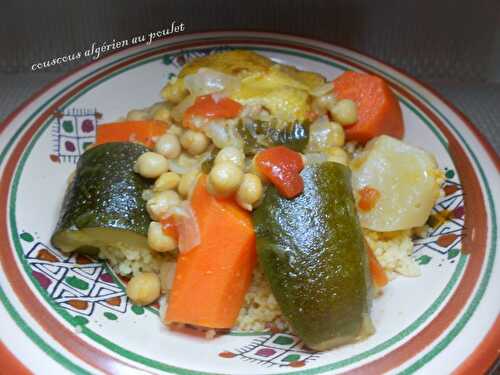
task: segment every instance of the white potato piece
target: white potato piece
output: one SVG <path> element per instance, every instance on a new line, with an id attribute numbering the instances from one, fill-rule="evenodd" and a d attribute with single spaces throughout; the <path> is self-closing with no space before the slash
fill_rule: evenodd
<path id="1" fill-rule="evenodd" d="M 358 210 L 362 227 L 381 232 L 400 230 L 421 226 L 426 222 L 439 195 L 440 189 L 441 172 L 433 155 L 419 148 L 407 144 L 395 138 L 383 135 L 370 141 L 363 152 L 351 162 L 353 190 L 357 201 L 359 198 L 359 191 L 366 187 L 376 189 L 380 194 L 374 206 L 369 211 Z"/>

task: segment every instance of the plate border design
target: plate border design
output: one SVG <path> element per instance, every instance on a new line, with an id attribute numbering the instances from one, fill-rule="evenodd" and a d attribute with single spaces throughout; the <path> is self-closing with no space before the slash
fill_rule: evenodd
<path id="1" fill-rule="evenodd" d="M 477 166 L 480 173 L 480 177 L 484 180 L 484 186 L 488 195 L 488 201 L 490 204 L 490 210 L 493 215 L 493 222 L 491 243 L 492 245 L 496 243 L 496 230 L 495 213 L 495 209 L 494 205 L 491 201 L 491 190 L 490 192 L 484 173 L 481 168 L 476 157 L 468 145 L 466 141 L 462 137 L 462 143 L 465 145 Z M 484 291 L 486 287 L 488 272 L 491 272 L 492 267 L 495 255 L 495 248 L 490 249 L 489 258 L 487 259 L 488 263 L 486 268 L 484 273 L 483 278 L 479 286 Z M 285 40 L 278 40 L 279 44 L 287 48 L 296 50 L 301 48 L 296 45 L 299 42 L 296 40 L 283 39 Z M 11 146 L 15 139 L 20 133 L 22 129 L 19 129 L 4 150 L 2 150 L 2 156 L 0 159 L 1 160 L 6 154 L 7 149 Z M 198 43 L 205 46 L 213 44 L 221 44 L 217 43 L 217 39 L 223 39 L 225 36 L 216 36 L 215 41 L 210 41 L 204 40 Z M 323 369 L 323 371 L 327 371 L 331 369 L 329 368 L 325 369 L 324 367 L 328 367 L 328 365 L 324 365 L 317 368 L 308 369 L 301 372 L 302 373 L 310 373 L 317 372 L 317 370 Z M 252 40 L 247 43 L 266 44 L 266 42 L 255 36 L 251 36 L 250 39 Z M 95 70 L 88 74 L 91 78 L 89 81 L 96 76 L 99 76 L 98 72 L 103 69 L 105 69 L 108 65 L 104 65 L 97 70 Z M 318 45 L 314 45 L 312 49 L 309 45 L 308 47 L 310 50 L 309 52 L 312 54 L 317 55 L 318 53 L 317 49 L 321 49 Z M 176 46 L 164 45 L 157 48 L 160 50 L 164 50 L 175 49 L 179 48 Z M 140 55 L 139 58 L 144 59 L 144 56 L 153 51 L 152 49 L 144 51 L 145 50 L 140 50 L 138 54 Z M 134 55 L 129 55 L 123 58 L 127 64 L 124 65 L 129 66 L 132 62 L 127 60 L 133 60 Z M 430 112 L 425 114 L 432 119 L 433 115 L 435 118 L 433 122 L 439 123 L 440 121 L 434 114 Z M 474 310 L 470 307 L 474 307 L 478 304 L 473 304 L 471 303 L 468 307 L 466 312 L 470 312 L 469 319 Z M 352 66 L 355 59 L 353 56 L 347 56 L 347 63 Z M 391 67 L 386 64 L 384 65 L 389 72 L 385 73 L 380 71 L 380 73 L 387 74 L 391 73 L 391 69 L 397 72 L 397 70 Z M 6 121 L 2 127 L 2 131 L 11 120 L 15 118 L 15 114 L 6 120 Z M 335 55 L 341 53 L 335 49 L 334 51 L 328 50 L 325 54 Z M 30 130 L 31 130 L 38 125 L 42 125 L 37 123 L 36 121 L 35 125 L 30 128 L 23 136 L 23 141 L 26 137 Z M 120 66 L 119 62 L 122 60 L 114 61 L 109 65 L 116 68 L 116 65 Z M 440 113 L 438 109 L 434 107 L 433 110 L 438 113 L 444 118 L 446 123 L 447 118 Z M 179 42 L 180 45 L 187 44 L 189 45 L 190 40 L 189 40 Z M 35 114 L 32 114 L 29 119 L 25 122 L 25 125 L 29 123 L 31 119 Z M 80 81 L 70 83 L 69 88 L 75 85 Z M 277 43 L 276 36 L 270 40 L 274 43 Z M 448 125 L 458 133 L 452 124 L 448 122 Z M 464 303 L 464 307 L 470 301 L 468 298 Z M 478 277 L 480 276 L 481 268 L 480 264 L 478 273 Z M 239 44 L 244 43 L 241 41 L 236 41 L 233 43 Z M 67 88 L 66 88 L 60 92 L 67 93 Z M 331 57 L 336 60 L 339 60 L 338 56 Z M 426 102 L 425 98 L 421 97 L 422 102 Z M 466 323 L 465 321 L 462 326 L 457 330 L 459 331 Z M 417 365 L 418 366 L 421 364 L 417 362 L 411 366 Z M 59 95 L 59 93 L 50 98 L 52 99 Z M 3 291 L 0 290 L 0 298 L 3 294 Z M 474 299 L 480 294 L 476 292 Z M 426 104 L 432 108 L 432 104 L 428 103 Z M 375 68 L 372 66 L 367 66 L 371 69 Z M 454 107 L 447 105 L 453 110 L 454 110 Z M 17 143 L 16 147 L 19 147 L 20 143 Z M 366 65 L 368 64 L 361 62 L 357 62 Z M 414 92 L 414 94 L 419 95 L 418 92 Z M 2 255 L 2 262 L 4 261 L 4 257 Z M 172 371 L 174 369 L 167 369 L 168 371 Z M 67 106 L 72 102 L 68 101 Z M 193 373 L 190 369 L 188 373 Z M 85 79 L 85 76 L 80 79 Z M 401 86 L 404 83 L 400 82 Z M 357 371 L 361 368 L 356 368 Z M 411 370 L 408 367 L 407 371 Z M 468 125 L 466 121 L 463 122 Z M 10 213 L 14 212 L 12 209 Z M 74 98 L 70 95 L 71 99 Z M 285 38 L 289 38 L 286 35 Z M 318 43 L 315 40 L 314 43 Z M 289 42 L 291 44 L 285 44 Z M 406 75 L 405 78 L 409 78 Z M 90 82 L 86 83 L 90 85 Z M 457 325 L 453 328 L 455 328 L 459 325 Z M 430 353 L 426 353 L 427 356 Z M 108 76 L 109 74 L 111 72 L 108 72 Z M 46 106 L 44 104 L 42 107 Z M 445 129 L 449 131 L 446 127 Z M 456 146 L 458 146 L 458 141 Z M 293 373 L 298 373 L 297 371 Z M 407 87 L 407 89 L 411 89 Z M 37 131 L 41 129 L 37 129 Z M 11 161 L 9 158 L 9 162 Z M 19 171 L 15 174 L 19 173 Z M 461 175 L 461 179 L 463 178 Z M 459 317 L 462 318 L 463 316 Z M 309 56 L 306 57 L 309 58 Z M 11 157 L 12 160 L 12 154 Z M 164 42 L 166 41 L 161 41 Z M 165 52 L 160 52 L 163 53 Z M 424 358 L 420 359 L 421 360 Z M 460 134 L 459 135 L 460 138 Z"/>

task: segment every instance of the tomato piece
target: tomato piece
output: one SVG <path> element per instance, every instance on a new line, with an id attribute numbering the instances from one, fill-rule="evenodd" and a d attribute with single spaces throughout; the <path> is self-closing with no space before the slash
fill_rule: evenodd
<path id="1" fill-rule="evenodd" d="M 196 116 L 208 118 L 233 118 L 238 116 L 242 109 L 242 105 L 232 99 L 225 97 L 215 100 L 213 95 L 206 95 L 197 97 L 194 104 L 185 111 L 183 118 L 183 126 L 189 128 L 194 128 L 191 117 Z"/>
<path id="2" fill-rule="evenodd" d="M 176 225 L 176 222 L 173 216 L 170 216 L 165 219 L 163 219 L 160 221 L 162 228 L 164 234 L 169 236 L 173 238 L 174 238 L 177 242 L 179 237 Z"/>
<path id="3" fill-rule="evenodd" d="M 359 193 L 359 199 L 358 206 L 361 210 L 365 211 L 369 211 L 374 208 L 377 202 L 380 197 L 380 193 L 377 189 L 367 186 L 358 191 L 358 195 Z"/>
<path id="4" fill-rule="evenodd" d="M 275 146 L 267 149 L 259 153 L 256 158 L 256 163 L 259 171 L 269 179 L 276 187 L 282 196 L 288 198 L 292 198 L 300 194 L 304 189 L 304 184 L 300 173 L 304 167 L 303 159 L 300 154 L 284 146 Z"/>

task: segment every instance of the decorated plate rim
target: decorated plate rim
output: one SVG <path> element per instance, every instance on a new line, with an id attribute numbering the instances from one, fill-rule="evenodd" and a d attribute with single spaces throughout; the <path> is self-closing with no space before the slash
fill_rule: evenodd
<path id="1" fill-rule="evenodd" d="M 300 38 L 295 36 L 291 36 L 291 40 L 282 38 L 290 38 L 289 35 L 282 34 L 258 33 L 252 32 L 249 37 L 251 40 L 246 42 L 250 44 L 254 43 L 257 44 L 266 44 L 266 41 L 258 39 L 261 37 L 270 37 L 269 43 L 274 42 L 282 43 L 281 45 L 285 48 L 296 50 L 301 48 L 297 46 L 297 42 L 306 40 L 314 43 L 317 45 L 312 46 L 308 52 L 317 56 L 320 48 L 317 44 L 321 44 L 325 45 L 325 43 L 304 38 Z M 37 93 L 5 120 L 1 127 L 0 132 L 6 129 L 9 123 L 31 103 L 44 93 L 56 86 L 67 78 L 72 76 L 84 69 L 98 62 L 94 62 L 83 66 L 54 82 Z M 435 96 L 439 98 L 444 104 L 447 107 L 456 113 L 461 119 L 464 124 L 465 125 L 470 128 L 477 138 L 483 145 L 483 147 L 492 159 L 498 169 L 498 161 L 493 157 L 494 153 L 489 145 L 484 140 L 482 136 L 466 118 L 451 105 L 444 100 L 439 96 L 433 93 L 432 90 L 426 89 L 429 91 Z M 384 73 L 389 74 L 393 71 L 402 75 L 405 79 L 409 79 L 411 83 L 416 81 L 404 73 L 401 72 L 387 64 L 379 62 L 376 59 L 370 58 L 377 63 L 382 65 L 384 69 L 389 71 L 387 72 L 380 71 L 383 75 Z M 236 36 L 235 32 L 219 33 L 211 33 L 200 33 L 187 35 L 190 37 L 195 37 L 205 35 L 214 35 L 216 39 L 226 37 L 241 37 L 241 35 Z M 139 55 L 138 61 L 143 61 L 147 58 L 146 55 L 154 50 L 163 48 L 170 49 L 170 44 L 166 44 L 154 49 L 153 46 L 146 50 L 140 49 L 137 55 Z M 332 54 L 325 59 L 328 59 L 336 61 L 343 60 L 333 54 L 339 54 L 338 47 L 333 45 L 327 45 L 328 48 L 333 50 L 326 50 L 325 55 Z M 347 62 L 350 66 L 356 66 L 357 63 L 363 70 L 363 64 L 367 68 L 367 64 L 360 61 L 356 61 L 354 56 L 346 56 Z M 119 60 L 111 62 L 109 65 L 114 68 L 121 60 L 128 60 L 136 56 L 129 53 Z M 18 131 L 12 138 L 2 152 L 0 159 L 1 160 L 5 157 L 7 149 L 13 144 L 11 144 L 19 133 Z M 72 82 L 72 83 L 60 91 L 49 100 L 50 101 L 62 93 L 67 93 L 68 89 L 79 82 Z M 203 45 L 222 44 L 217 41 L 202 40 L 199 44 Z M 80 78 L 83 80 L 89 76 L 91 80 L 97 74 L 97 70 L 93 70 L 84 77 Z M 407 86 L 407 90 L 412 91 L 416 96 L 420 96 L 423 102 L 427 102 L 423 96 L 422 98 L 417 91 L 412 90 L 411 86 Z M 434 107 L 430 102 L 426 105 L 432 108 L 443 117 L 446 122 L 447 120 L 446 116 L 442 115 L 438 109 Z M 306 373 L 316 372 L 322 368 L 313 368 L 309 370 L 305 370 Z M 236 39 L 228 43 L 243 44 L 246 41 L 236 40 Z M 181 40 L 179 44 L 182 45 L 187 43 L 188 44 L 194 40 Z M 487 180 L 484 176 L 480 176 L 484 178 L 484 185 L 487 191 L 489 190 Z M 358 56 L 371 58 L 364 54 L 354 51 Z M 125 66 L 129 67 L 134 61 L 125 61 Z M 475 157 L 474 152 L 469 148 L 469 152 L 474 159 Z M 494 256 L 495 250 L 493 247 L 493 251 L 490 251 L 490 255 Z M 107 68 L 107 65 L 99 67 L 99 70 Z M 494 214 L 494 205 L 491 201 L 491 208 Z M 458 133 L 452 124 L 447 124 Z M 467 142 L 462 138 L 462 142 L 468 147 Z M 495 243 L 496 239 L 492 239 L 492 248 Z M 46 108 L 46 102 L 39 107 Z M 171 46 L 174 50 L 178 49 L 178 46 Z M 481 172 L 481 166 L 477 162 L 477 166 Z M 31 118 L 34 114 L 38 115 L 38 112 L 32 112 Z M 74 98 L 73 94 L 67 98 L 75 99 Z M 374 66 L 367 70 L 376 69 Z M 305 58 L 310 58 L 310 56 L 301 56 Z M 104 75 L 105 77 L 109 77 L 109 73 Z M 406 98 L 405 94 L 401 94 L 401 96 Z M 498 324 L 498 320 L 494 326 L 495 328 Z M 90 82 L 85 84 L 87 88 Z M 463 306 L 467 305 L 467 299 Z M 430 118 L 432 113 L 427 114 Z M 165 40 L 158 43 L 165 43 Z M 340 48 L 348 50 L 347 48 L 342 47 Z M 404 83 L 400 82 L 400 84 L 404 86 Z M 62 101 L 66 104 L 66 99 Z M 15 145 L 19 147 L 19 142 Z M 228 40 L 223 42 L 227 44 Z M 437 122 L 441 122 L 438 118 Z M 26 137 L 25 133 L 22 137 Z M 37 127 L 33 126 L 30 129 Z M 31 147 L 33 143 L 28 146 Z M 28 120 L 25 125 L 30 121 Z M 110 56 L 107 56 L 108 60 Z M 37 131 L 41 129 L 36 129 Z M 174 370 L 173 368 L 169 370 Z"/>

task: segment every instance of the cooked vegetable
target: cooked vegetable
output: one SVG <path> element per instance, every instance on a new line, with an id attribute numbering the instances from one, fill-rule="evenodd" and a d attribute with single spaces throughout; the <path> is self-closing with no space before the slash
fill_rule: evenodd
<path id="1" fill-rule="evenodd" d="M 153 191 L 157 192 L 169 190 L 176 189 L 180 181 L 180 177 L 177 173 L 173 172 L 168 172 L 161 174 L 156 180 L 154 184 Z"/>
<path id="2" fill-rule="evenodd" d="M 401 109 L 397 100 L 386 82 L 379 77 L 357 72 L 345 72 L 333 81 L 334 93 L 338 99 L 350 99 L 356 103 L 357 107 L 357 121 L 354 125 L 348 126 L 345 129 L 347 140 L 355 140 L 364 143 L 375 137 L 383 134 L 392 136 L 398 138 L 402 138 L 404 133 L 404 127 Z"/>
<path id="3" fill-rule="evenodd" d="M 233 146 L 225 147 L 219 151 L 215 159 L 215 164 L 222 162 L 231 162 L 240 168 L 243 168 L 245 163 L 245 156 L 243 152 L 238 148 Z"/>
<path id="4" fill-rule="evenodd" d="M 221 161 L 223 162 L 216 163 L 209 174 L 208 180 L 209 188 L 211 188 L 216 195 L 223 196 L 229 196 L 236 192 L 243 180 L 243 171 L 235 164 L 229 161 Z"/>
<path id="5" fill-rule="evenodd" d="M 334 120 L 343 125 L 351 125 L 357 122 L 357 111 L 356 104 L 352 100 L 348 99 L 341 99 L 329 108 L 330 112 L 334 119 Z"/>
<path id="6" fill-rule="evenodd" d="M 370 333 L 369 305 L 371 296 L 367 254 L 361 229 L 357 219 L 355 205 L 351 189 L 349 168 L 337 163 L 327 162 L 306 167 L 301 174 L 304 181 L 304 193 L 293 199 L 284 199 L 273 186 L 268 189 L 261 205 L 254 211 L 253 218 L 257 239 L 257 249 L 260 262 L 281 310 L 294 331 L 311 349 L 324 350 L 353 341 Z"/>
<path id="7" fill-rule="evenodd" d="M 265 148 L 275 146 L 283 145 L 295 151 L 300 152 L 304 151 L 308 143 L 309 137 L 309 124 L 307 121 L 303 123 L 295 122 L 281 128 L 277 129 L 275 124 L 269 122 L 255 121 L 251 121 L 246 119 L 239 122 L 237 126 L 238 133 L 243 142 L 245 154 L 252 155 Z"/>
<path id="8" fill-rule="evenodd" d="M 148 178 L 156 178 L 167 171 L 169 166 L 168 161 L 165 157 L 160 154 L 153 152 L 148 151 L 143 154 L 139 157 L 135 163 L 134 168 L 135 171 L 142 176 Z"/>
<path id="9" fill-rule="evenodd" d="M 175 272 L 176 263 L 171 261 L 164 261 L 160 266 L 160 276 L 159 274 L 160 279 L 161 293 L 165 293 L 172 288 L 173 281 Z"/>
<path id="10" fill-rule="evenodd" d="M 199 96 L 210 94 L 223 91 L 227 93 L 231 92 L 239 88 L 240 83 L 238 79 L 229 75 L 217 71 L 209 68 L 200 68 L 197 72 L 184 77 L 184 87 L 189 90 L 192 95 Z"/>
<path id="11" fill-rule="evenodd" d="M 322 152 L 324 152 L 326 156 L 326 161 L 330 161 L 339 163 L 344 165 L 348 165 L 348 162 L 349 158 L 346 152 L 343 148 L 339 147 L 331 147 L 326 149 Z"/>
<path id="12" fill-rule="evenodd" d="M 189 154 L 194 155 L 198 155 L 204 152 L 207 148 L 209 144 L 209 140 L 205 134 L 199 131 L 187 130 L 182 135 L 180 138 L 180 142 L 183 147 Z"/>
<path id="13" fill-rule="evenodd" d="M 194 187 L 197 179 L 201 172 L 197 169 L 195 169 L 189 172 L 188 172 L 183 175 L 182 176 L 178 185 L 177 189 L 179 193 L 182 197 L 186 198 Z"/>
<path id="14" fill-rule="evenodd" d="M 277 146 L 265 150 L 257 154 L 255 161 L 258 169 L 264 175 L 277 187 L 281 195 L 288 198 L 293 198 L 302 192 L 304 187 L 303 181 L 300 175 L 301 170 L 304 168 L 304 163 L 300 154 L 283 146 Z"/>
<path id="15" fill-rule="evenodd" d="M 372 140 L 361 154 L 351 162 L 353 173 L 353 188 L 359 204 L 364 205 L 363 191 L 368 187 L 378 191 L 376 202 L 370 210 L 360 210 L 359 215 L 363 227 L 376 231 L 383 232 L 407 229 L 424 225 L 439 194 L 439 185 L 438 178 L 440 174 L 435 158 L 425 151 L 388 136 L 381 136 Z"/>
<path id="16" fill-rule="evenodd" d="M 174 159 L 178 157 L 181 152 L 181 146 L 179 140 L 177 136 L 173 134 L 163 134 L 156 142 L 155 147 L 155 151 L 160 154 L 170 159 Z"/>
<path id="17" fill-rule="evenodd" d="M 175 223 L 175 232 L 177 232 L 178 242 L 178 248 L 181 253 L 187 252 L 201 244 L 200 230 L 197 219 L 191 205 L 186 201 L 184 201 L 177 213 L 173 215 Z M 174 233 L 172 227 L 168 232 Z"/>
<path id="18" fill-rule="evenodd" d="M 163 231 L 164 234 L 169 236 L 176 240 L 177 241 L 179 237 L 179 236 L 176 225 L 176 221 L 173 215 L 170 215 L 160 221 L 161 227 Z"/>
<path id="19" fill-rule="evenodd" d="M 218 199 L 208 193 L 206 187 L 207 177 L 201 176 L 192 196 L 191 205 L 199 225 L 201 240 L 200 245 L 189 251 L 180 255 L 177 261 L 175 276 L 165 319 L 167 323 L 177 322 L 212 328 L 229 328 L 233 327 L 243 303 L 245 295 L 250 284 L 256 260 L 255 247 L 255 236 L 250 215 L 232 200 Z"/>
<path id="20" fill-rule="evenodd" d="M 310 127 L 310 135 L 307 147 L 308 151 L 322 151 L 331 147 L 339 147 L 344 145 L 345 139 L 345 135 L 342 126 L 337 123 L 329 121 L 329 120 L 326 116 L 322 116 L 312 123 Z"/>
<path id="21" fill-rule="evenodd" d="M 150 114 L 145 110 L 134 109 L 134 110 L 129 111 L 127 114 L 127 120 L 133 121 L 137 121 L 150 120 Z"/>
<path id="22" fill-rule="evenodd" d="M 365 211 L 369 211 L 374 208 L 377 202 L 380 197 L 380 193 L 377 189 L 367 186 L 358 191 L 359 198 L 358 201 L 358 206 L 360 210 Z"/>
<path id="23" fill-rule="evenodd" d="M 185 87 L 191 87 L 194 92 L 207 92 L 208 86 L 215 87 L 218 92 L 224 85 L 224 91 L 228 91 L 229 97 L 241 104 L 252 104 L 266 107 L 271 113 L 281 121 L 287 122 L 296 120 L 303 121 L 306 117 L 310 107 L 308 93 L 324 83 L 324 78 L 317 73 L 301 71 L 293 67 L 275 63 L 268 58 L 251 51 L 239 50 L 234 50 L 205 56 L 192 60 L 183 67 L 177 79 L 169 83 L 162 91 L 164 97 L 176 103 L 190 92 Z M 201 78 L 203 74 L 194 76 L 193 74 L 208 69 L 236 78 L 240 85 L 233 84 L 227 77 L 219 80 L 212 75 L 211 79 Z M 195 77 L 196 84 L 188 81 Z M 205 82 L 217 82 L 217 84 L 209 84 Z"/>
<path id="24" fill-rule="evenodd" d="M 170 109 L 166 107 L 162 102 L 161 105 L 156 108 L 152 111 L 152 115 L 154 120 L 162 121 L 166 123 L 170 123 Z"/>
<path id="25" fill-rule="evenodd" d="M 258 202 L 262 198 L 263 189 L 261 179 L 257 176 L 250 173 L 246 173 L 243 177 L 242 183 L 239 187 L 236 195 L 236 199 L 239 205 L 244 208 L 250 211 L 252 210 L 254 204 Z"/>
<path id="26" fill-rule="evenodd" d="M 387 285 L 389 281 L 385 271 L 378 261 L 372 249 L 366 244 L 365 244 L 368 251 L 369 264 L 373 282 L 376 288 L 382 288 Z"/>
<path id="27" fill-rule="evenodd" d="M 212 119 L 221 118 L 233 118 L 238 116 L 242 108 L 241 104 L 233 100 L 226 97 L 221 97 L 214 100 L 214 95 L 208 95 L 197 97 L 193 105 L 185 111 L 183 119 L 183 126 L 187 128 L 198 128 L 192 123 L 193 116 L 195 116 Z"/>
<path id="28" fill-rule="evenodd" d="M 150 224 L 148 232 L 148 244 L 153 251 L 162 252 L 166 252 L 171 251 L 177 248 L 177 241 L 174 237 L 169 235 L 165 233 L 163 229 L 164 227 L 161 223 L 152 221 Z"/>
<path id="29" fill-rule="evenodd" d="M 440 188 L 439 183 L 440 172 L 433 156 L 425 151 L 388 136 L 381 136 L 372 140 L 361 154 L 350 163 L 353 174 L 353 188 L 360 207 L 359 215 L 362 226 L 375 231 L 393 231 L 407 229 L 424 225 L 439 195 Z M 368 198 L 372 202 L 365 205 L 367 188 L 373 189 L 378 192 L 377 199 Z"/>
<path id="30" fill-rule="evenodd" d="M 175 191 L 171 190 L 167 190 L 154 193 L 152 197 L 147 201 L 146 207 L 149 214 L 152 219 L 158 221 L 168 216 L 170 209 L 176 205 L 180 204 L 181 200 L 179 196 Z"/>
<path id="31" fill-rule="evenodd" d="M 114 142 L 139 142 L 150 148 L 153 147 L 154 143 L 153 139 L 165 133 L 168 128 L 168 124 L 162 121 L 150 120 L 144 120 L 142 121 L 125 121 L 112 123 L 102 124 L 97 127 L 96 134 L 96 144 L 100 144 Z"/>
<path id="32" fill-rule="evenodd" d="M 150 272 L 141 273 L 132 277 L 129 281 L 127 285 L 127 295 L 135 304 L 142 305 L 146 305 L 150 304 L 160 297 L 160 280 L 158 276 L 154 273 Z"/>
<path id="33" fill-rule="evenodd" d="M 75 176 L 67 189 L 56 229 L 52 237 L 52 243 L 64 252 L 80 250 L 97 252 L 97 249 L 103 246 L 116 246 L 121 243 L 133 247 L 147 249 L 147 235 L 150 218 L 146 210 L 146 203 L 142 198 L 143 191 L 151 187 L 151 182 L 132 171 L 135 160 L 147 150 L 144 146 L 132 143 L 106 143 L 87 150 L 78 161 Z"/>

